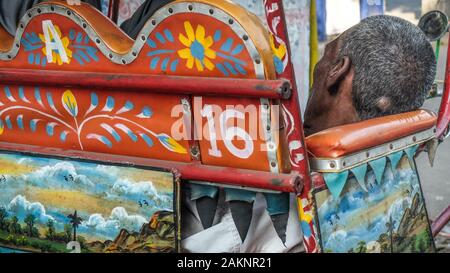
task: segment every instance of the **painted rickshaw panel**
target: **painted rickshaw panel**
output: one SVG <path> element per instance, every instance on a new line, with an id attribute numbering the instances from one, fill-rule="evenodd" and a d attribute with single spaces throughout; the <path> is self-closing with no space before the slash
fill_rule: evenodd
<path id="1" fill-rule="evenodd" d="M 270 49 L 269 41 L 262 42 L 256 39 L 259 45 L 265 45 L 264 49 L 255 48 L 250 34 L 240 38 L 233 29 L 245 30 L 239 25 L 231 28 L 228 23 L 203 14 L 182 13 L 174 14 L 161 21 L 145 36 L 146 28 L 153 28 L 151 19 L 127 55 L 129 59 L 119 65 L 116 52 L 112 51 L 114 61 L 98 44 L 113 44 L 93 37 L 89 30 L 92 26 L 75 23 L 71 17 L 52 13 L 37 14 L 34 8 L 34 18 L 24 26 L 17 55 L 10 61 L 1 62 L 0 67 L 43 70 L 113 72 L 122 73 L 126 67 L 127 73 L 141 73 L 214 77 L 261 78 L 273 74 L 270 62 L 260 57 L 259 51 L 265 56 Z M 172 118 L 170 110 L 182 102 L 183 96 L 155 95 L 103 90 L 87 90 L 44 88 L 37 86 L 7 86 L 3 87 L 2 116 L 2 141 L 108 153 L 186 162 L 190 160 L 189 141 L 176 139 L 172 134 L 170 126 L 181 117 Z M 249 156 L 252 160 L 246 161 L 225 149 L 222 139 L 217 140 L 222 151 L 222 158 L 209 157 L 210 141 L 203 139 L 199 141 L 202 163 L 207 164 L 267 171 L 274 170 L 269 162 L 268 153 L 258 147 L 264 147 L 265 140 L 259 136 L 252 146 L 257 147 Z M 200 109 L 190 109 L 198 112 L 208 105 L 218 105 L 225 109 L 227 105 L 261 106 L 261 100 L 204 98 Z M 46 45 L 55 41 L 51 33 L 56 33 L 63 46 L 61 50 L 67 54 L 66 63 L 58 50 L 52 50 L 52 63 L 47 62 Z M 75 116 L 64 102 L 64 94 L 70 94 L 78 108 Z M 272 165 L 285 165 L 281 161 L 277 147 L 271 160 Z M 49 28 L 50 40 L 46 42 L 45 28 Z M 276 139 L 279 132 L 272 132 L 271 138 Z M 54 115 L 62 122 L 56 126 Z M 234 146 L 239 147 L 241 140 L 236 140 Z M 122 109 L 133 105 L 132 111 Z M 258 29 L 256 37 L 265 31 Z M 84 125 L 81 132 L 77 128 L 80 124 Z M 78 17 L 73 13 L 74 20 L 83 20 Z M 26 108 L 31 102 L 33 110 Z M 93 102 L 95 110 L 90 112 Z M 23 135 L 23 131 L 34 133 Z M 45 141 L 53 138 L 59 141 Z M 38 124 L 30 127 L 30 122 Z M 214 129 L 221 134 L 220 128 Z M 42 104 L 38 102 L 37 93 Z M 46 6 L 40 5 L 44 11 Z M 104 29 L 98 33 L 106 33 Z M 262 118 L 258 112 L 258 119 Z M 125 40 L 129 39 L 123 34 Z"/>

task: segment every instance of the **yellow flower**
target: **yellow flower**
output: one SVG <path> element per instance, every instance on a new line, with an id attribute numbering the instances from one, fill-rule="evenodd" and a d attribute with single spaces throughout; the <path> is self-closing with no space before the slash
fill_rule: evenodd
<path id="1" fill-rule="evenodd" d="M 277 48 L 276 49 L 274 37 L 273 35 L 270 35 L 270 43 L 273 54 L 281 60 L 285 57 L 286 53 L 286 46 L 283 44 L 279 44 L 281 45 Z"/>
<path id="2" fill-rule="evenodd" d="M 275 45 L 275 40 L 273 35 L 270 35 L 270 44 L 273 54 L 273 59 L 275 67 L 276 72 L 279 74 L 283 73 L 283 72 L 285 68 L 283 61 L 283 59 L 286 55 L 287 52 L 286 47 L 284 44 L 279 44 L 281 45 L 277 48 Z"/>
<path id="3" fill-rule="evenodd" d="M 61 38 L 61 32 L 59 27 L 55 25 L 55 29 L 63 45 L 63 46 L 68 58 L 68 61 L 69 65 L 72 57 L 72 52 L 69 48 L 68 50 L 69 43 L 69 39 L 70 38 L 66 37 Z M 62 65 L 63 63 L 60 54 L 57 50 L 53 50 L 52 53 L 52 57 L 53 63 L 57 63 L 58 65 Z M 46 43 L 44 34 L 39 34 L 39 37 L 42 42 Z M 47 54 L 45 45 L 42 50 L 45 56 Z M 51 42 L 52 40 L 53 42 L 54 38 L 51 32 L 49 32 Z"/>
<path id="4" fill-rule="evenodd" d="M 178 51 L 179 57 L 187 60 L 186 67 L 192 69 L 194 65 L 194 61 L 198 71 L 203 71 L 205 66 L 210 71 L 214 69 L 214 65 L 209 59 L 216 59 L 216 54 L 214 50 L 210 49 L 213 43 L 213 38 L 209 36 L 205 38 L 205 29 L 202 25 L 198 25 L 195 32 L 190 22 L 186 21 L 185 20 L 184 25 L 187 37 L 180 33 L 179 35 L 179 39 L 182 44 L 188 48 L 186 48 Z"/>

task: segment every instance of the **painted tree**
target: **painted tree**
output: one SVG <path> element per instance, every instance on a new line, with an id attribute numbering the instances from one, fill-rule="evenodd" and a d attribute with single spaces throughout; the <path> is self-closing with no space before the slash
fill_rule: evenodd
<path id="1" fill-rule="evenodd" d="M 76 231 L 78 227 L 81 223 L 82 222 L 82 218 L 77 215 L 77 210 L 75 210 L 74 214 L 69 214 L 68 217 L 70 220 L 70 224 L 72 225 L 73 231 L 73 241 L 76 241 L 77 236 L 76 235 Z"/>
<path id="2" fill-rule="evenodd" d="M 5 207 L 0 207 L 0 230 L 2 230 L 6 229 L 6 219 L 8 216 L 8 214 Z"/>
<path id="3" fill-rule="evenodd" d="M 54 220 L 50 219 L 49 219 L 47 223 L 47 229 L 48 227 L 47 234 L 47 238 L 49 239 L 53 239 L 55 234 L 55 224 Z"/>
<path id="4" fill-rule="evenodd" d="M 37 217 L 31 214 L 29 214 L 25 217 L 24 222 L 26 223 L 28 230 L 28 235 L 31 237 L 33 237 L 33 229 L 35 224 L 36 218 Z"/>
<path id="5" fill-rule="evenodd" d="M 364 241 L 360 241 L 357 246 L 356 251 L 358 253 L 366 253 L 367 251 L 366 242 Z"/>
<path id="6" fill-rule="evenodd" d="M 395 253 L 394 252 L 393 238 L 394 226 L 396 222 L 395 220 L 392 220 L 392 215 L 390 215 L 389 220 L 390 221 L 386 223 L 386 226 L 389 233 L 390 239 L 390 243 L 391 253 Z"/>
<path id="7" fill-rule="evenodd" d="M 15 216 L 14 215 L 11 219 L 10 227 L 9 229 L 10 233 L 15 234 L 20 234 L 22 232 L 21 227 L 19 223 L 19 219 Z"/>

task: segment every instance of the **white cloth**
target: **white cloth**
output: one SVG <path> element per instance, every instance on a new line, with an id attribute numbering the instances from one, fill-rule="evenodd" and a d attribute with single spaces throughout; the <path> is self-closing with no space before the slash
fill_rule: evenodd
<path id="1" fill-rule="evenodd" d="M 286 246 L 278 236 L 267 211 L 265 197 L 258 193 L 254 202 L 252 219 L 247 236 L 243 244 L 236 228 L 229 208 L 226 202 L 223 202 L 223 196 L 219 196 L 219 202 L 213 226 L 205 230 L 201 226 L 195 203 L 188 198 L 189 194 L 183 196 L 183 203 L 184 207 L 181 214 L 182 220 L 182 236 L 185 237 L 181 242 L 182 252 L 207 253 L 276 253 L 299 252 L 304 251 L 302 240 L 302 234 L 297 211 L 296 198 L 291 194 L 290 210 L 286 234 Z"/>

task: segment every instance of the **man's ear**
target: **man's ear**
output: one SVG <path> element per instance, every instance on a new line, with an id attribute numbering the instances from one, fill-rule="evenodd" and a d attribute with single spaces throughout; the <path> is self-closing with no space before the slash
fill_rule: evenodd
<path id="1" fill-rule="evenodd" d="M 341 81 L 345 78 L 350 71 L 351 65 L 351 61 L 349 57 L 347 56 L 343 56 L 333 65 L 329 72 L 327 76 L 326 82 L 326 86 L 329 91 L 335 91 L 337 90 L 339 86 Z"/>

